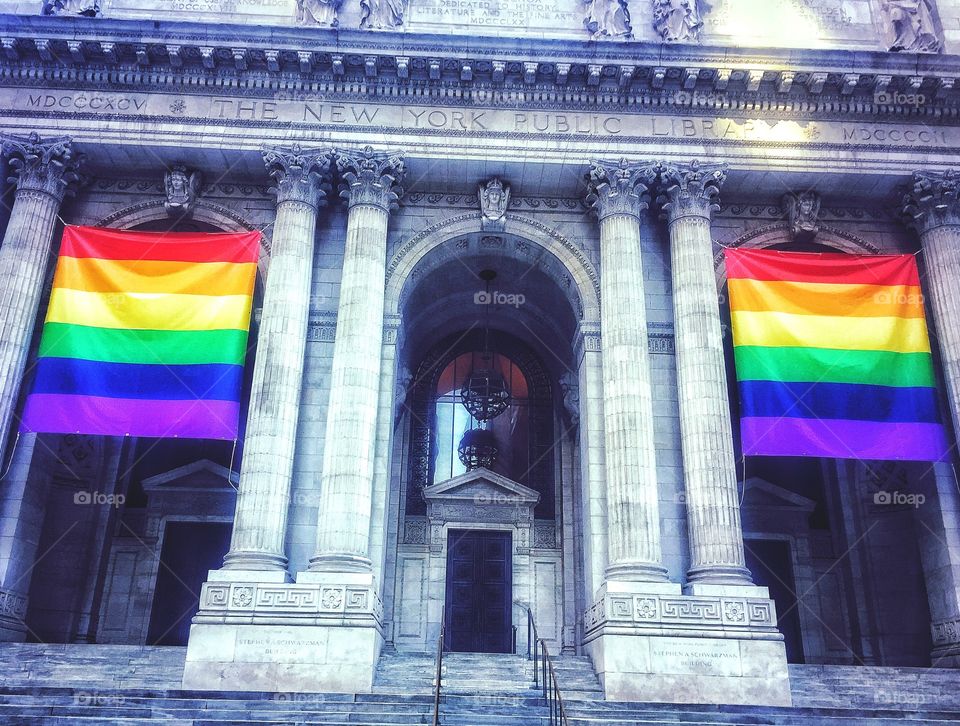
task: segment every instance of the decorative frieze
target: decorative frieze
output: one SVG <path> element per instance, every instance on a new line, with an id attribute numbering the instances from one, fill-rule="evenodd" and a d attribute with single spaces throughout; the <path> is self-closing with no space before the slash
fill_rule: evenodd
<path id="1" fill-rule="evenodd" d="M 218 46 L 185 32 L 174 38 L 145 29 L 137 43 L 105 25 L 94 30 L 59 25 L 53 17 L 42 39 L 34 36 L 28 26 L 8 28 L 1 39 L 5 58 L 16 63 L 4 70 L 12 80 L 30 83 L 47 71 L 35 65 L 56 64 L 56 81 L 70 84 L 101 83 L 102 65 L 132 67 L 132 72 L 118 76 L 114 84 L 135 90 L 148 86 L 181 89 L 188 72 L 190 87 L 222 91 L 226 81 L 245 95 L 301 93 L 329 99 L 344 95 L 343 79 L 351 81 L 350 90 L 362 96 L 388 95 L 392 98 L 457 98 L 464 104 L 515 105 L 517 88 L 528 88 L 532 77 L 538 86 L 534 106 L 581 105 L 592 112 L 603 106 L 624 104 L 723 109 L 724 113 L 754 110 L 759 97 L 792 89 L 786 112 L 803 118 L 817 112 L 874 119 L 885 114 L 902 119 L 904 107 L 878 101 L 875 92 L 878 74 L 889 92 L 921 94 L 926 102 L 908 110 L 912 117 L 942 116 L 945 107 L 958 105 L 958 98 L 951 90 L 960 71 L 952 67 L 918 76 L 915 65 L 889 63 L 882 69 L 863 69 L 853 83 L 848 68 L 835 67 L 831 59 L 814 57 L 804 71 L 764 71 L 750 68 L 749 51 L 725 48 L 722 54 L 707 50 L 698 60 L 696 77 L 689 75 L 688 63 L 679 59 L 673 64 L 659 52 L 619 54 L 612 43 L 604 54 L 567 48 L 559 58 L 548 48 L 534 50 L 535 60 L 518 56 L 502 60 L 500 49 L 478 50 L 466 58 L 454 47 L 406 43 L 402 57 L 341 38 L 338 48 L 305 48 L 295 30 L 278 29 L 272 36 L 272 47 L 264 48 L 261 34 L 231 35 L 230 42 Z M 304 0 L 304 22 L 310 22 L 310 6 L 325 20 L 330 6 L 321 0 Z M 667 15 L 681 18 L 683 27 L 689 26 L 688 0 Z M 603 0 L 602 5 L 617 6 L 617 0 Z M 429 81 L 426 85 L 409 83 L 414 80 Z"/>
<path id="2" fill-rule="evenodd" d="M 375 588 L 354 584 L 302 583 L 290 584 L 207 582 L 202 587 L 199 611 L 194 621 L 200 623 L 229 622 L 245 615 L 256 615 L 258 622 L 295 623 L 298 619 L 314 623 L 327 619 L 372 620 L 381 625 L 383 617 L 383 606 Z"/>
<path id="3" fill-rule="evenodd" d="M 738 629 L 737 637 L 742 637 L 742 629 L 747 628 L 777 634 L 775 603 L 771 599 L 719 596 L 715 597 L 678 595 L 607 593 L 604 598 L 596 603 L 585 613 L 584 620 L 585 634 L 604 626 L 627 626 L 643 630 L 655 630 L 663 628 L 678 628 L 707 631 L 729 629 Z M 724 637 L 711 631 L 711 637 Z"/>

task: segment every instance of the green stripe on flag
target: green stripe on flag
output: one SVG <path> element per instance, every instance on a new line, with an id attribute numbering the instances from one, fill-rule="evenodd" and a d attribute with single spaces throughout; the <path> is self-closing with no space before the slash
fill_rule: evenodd
<path id="1" fill-rule="evenodd" d="M 216 363 L 242 365 L 245 357 L 248 333 L 244 330 L 230 329 L 202 331 L 172 331 L 129 329 L 112 329 L 50 322 L 45 324 L 39 353 L 41 357 L 77 358 L 86 360 L 125 363 L 180 365 Z"/>
<path id="2" fill-rule="evenodd" d="M 898 387 L 932 387 L 936 385 L 931 355 L 927 353 L 901 353 L 886 351 L 790 347 L 738 346 L 734 348 L 738 379 L 792 382 L 821 382 L 863 384 Z"/>

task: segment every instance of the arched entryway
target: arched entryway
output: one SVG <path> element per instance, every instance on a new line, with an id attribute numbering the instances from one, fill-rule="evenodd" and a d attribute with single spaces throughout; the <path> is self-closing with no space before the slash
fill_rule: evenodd
<path id="1" fill-rule="evenodd" d="M 527 236 L 523 219 L 508 221 L 506 232 L 496 235 L 479 232 L 479 218 L 415 239 L 391 261 L 387 305 L 400 319 L 403 343 L 398 353 L 398 391 L 403 403 L 397 415 L 392 483 L 396 504 L 389 515 L 397 531 L 397 553 L 387 552 L 385 608 L 392 616 L 392 638 L 397 648 L 424 649 L 435 639 L 446 607 L 451 649 L 503 652 L 525 647 L 526 608 L 532 609 L 541 633 L 555 650 L 576 647 L 576 612 L 582 612 L 581 579 L 583 556 L 579 533 L 580 444 L 576 391 L 581 367 L 573 352 L 585 319 L 597 317 L 595 274 L 567 240 L 547 235 Z M 463 403 L 463 391 L 479 369 L 496 370 L 509 396 L 504 411 L 487 421 L 471 415 Z M 495 445 L 496 457 L 471 464 L 461 457 L 465 440 L 478 431 Z M 476 631 L 478 637 L 462 638 L 456 634 Z"/>

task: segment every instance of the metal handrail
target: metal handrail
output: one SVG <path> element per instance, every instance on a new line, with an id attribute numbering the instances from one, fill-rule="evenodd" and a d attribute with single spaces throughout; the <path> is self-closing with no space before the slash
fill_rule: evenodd
<path id="1" fill-rule="evenodd" d="M 563 703 L 559 684 L 548 649 L 546 640 L 539 637 L 532 611 L 528 606 L 527 611 L 528 636 L 527 641 L 527 657 L 534 660 L 534 679 L 535 687 L 540 688 L 542 683 L 543 696 L 547 703 L 550 726 L 567 726 L 568 722 Z M 543 671 L 542 678 L 540 672 L 541 662 Z"/>
<path id="2" fill-rule="evenodd" d="M 442 674 L 442 668 L 444 644 L 445 632 L 445 607 L 441 614 L 440 631 L 438 641 L 436 661 L 436 675 L 434 701 L 433 726 L 441 726 L 440 715 L 440 705 Z"/>

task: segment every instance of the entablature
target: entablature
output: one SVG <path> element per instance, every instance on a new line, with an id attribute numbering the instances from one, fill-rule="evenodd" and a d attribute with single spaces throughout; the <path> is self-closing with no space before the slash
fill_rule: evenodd
<path id="1" fill-rule="evenodd" d="M 410 99 L 454 105 L 539 106 L 619 106 L 647 112 L 705 112 L 714 110 L 804 115 L 828 114 L 905 119 L 950 119 L 960 116 L 960 94 L 954 87 L 960 72 L 958 56 L 830 50 L 765 49 L 672 45 L 628 41 L 613 43 L 541 39 L 508 40 L 480 37 L 419 35 L 320 28 L 271 28 L 269 34 L 250 27 L 74 17 L 28 17 L 0 15 L 0 77 L 9 84 L 44 86 L 99 84 L 114 88 L 173 87 L 185 93 L 215 89 L 247 92 L 255 94 L 351 95 L 389 100 Z"/>

